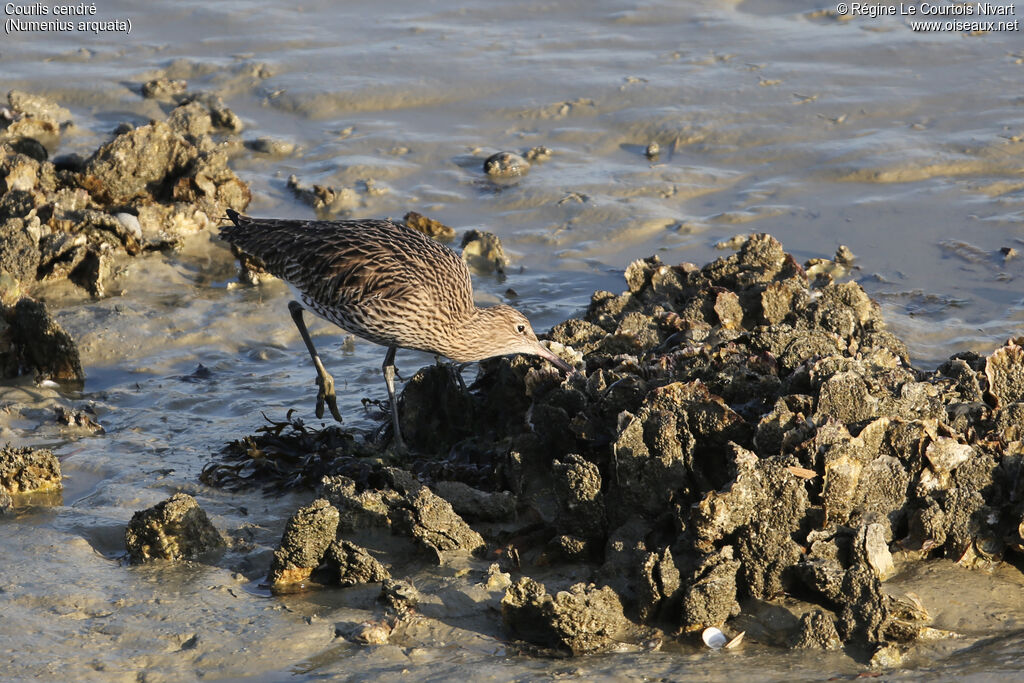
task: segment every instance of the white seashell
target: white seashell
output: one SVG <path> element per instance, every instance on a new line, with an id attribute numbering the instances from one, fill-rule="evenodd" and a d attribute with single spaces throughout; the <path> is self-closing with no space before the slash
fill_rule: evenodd
<path id="1" fill-rule="evenodd" d="M 725 649 L 732 649 L 738 646 L 742 641 L 745 635 L 745 631 L 741 632 L 737 635 L 724 646 Z"/>
<path id="2" fill-rule="evenodd" d="M 142 240 L 142 229 L 138 217 L 132 214 L 125 212 L 115 214 L 115 217 L 121 225 L 133 235 L 137 239 Z"/>
<path id="3" fill-rule="evenodd" d="M 722 631 L 716 627 L 707 627 L 702 633 L 702 638 L 705 645 L 712 649 L 717 650 L 723 648 L 728 642 L 728 640 Z"/>
<path id="4" fill-rule="evenodd" d="M 60 385 L 54 381 L 49 379 L 43 379 L 38 383 L 38 387 L 42 388 L 51 389 L 59 389 Z"/>

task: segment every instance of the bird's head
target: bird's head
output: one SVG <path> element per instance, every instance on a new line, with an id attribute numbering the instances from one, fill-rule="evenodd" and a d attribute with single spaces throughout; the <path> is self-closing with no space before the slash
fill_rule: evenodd
<path id="1" fill-rule="evenodd" d="M 498 305 L 477 309 L 476 314 L 466 327 L 462 336 L 463 342 L 455 352 L 459 355 L 447 354 L 454 360 L 461 362 L 477 361 L 497 356 L 520 354 L 541 356 L 563 371 L 569 373 L 573 371 L 571 366 L 539 342 L 529 320 L 518 310 L 506 305 Z"/>

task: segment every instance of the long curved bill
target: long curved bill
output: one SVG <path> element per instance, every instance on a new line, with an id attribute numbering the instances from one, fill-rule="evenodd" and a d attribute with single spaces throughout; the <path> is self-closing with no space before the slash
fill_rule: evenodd
<path id="1" fill-rule="evenodd" d="M 536 354 L 546 359 L 562 371 L 568 374 L 572 374 L 576 372 L 570 365 L 557 355 L 542 345 L 538 343 Z"/>

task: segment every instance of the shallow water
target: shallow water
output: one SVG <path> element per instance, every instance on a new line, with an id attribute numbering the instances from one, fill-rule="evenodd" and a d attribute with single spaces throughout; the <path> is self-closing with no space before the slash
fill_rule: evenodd
<path id="1" fill-rule="evenodd" d="M 286 178 L 354 188 L 360 197 L 353 216 L 394 216 L 414 209 L 459 229 L 482 228 L 498 233 L 514 263 L 505 275 L 474 278 L 480 301 L 512 300 L 543 330 L 581 310 L 595 289 L 622 290 L 621 272 L 632 259 L 658 253 L 666 262 L 705 262 L 720 255 L 714 243 L 742 232 L 772 232 L 799 259 L 829 256 L 843 243 L 858 256 L 856 278 L 880 303 L 918 365 L 929 368 L 957 350 L 985 351 L 1018 332 L 1024 313 L 1019 285 L 1024 259 L 1003 260 L 1000 247 L 1021 249 L 1024 185 L 1020 172 L 1024 140 L 1024 33 L 914 33 L 900 17 L 834 19 L 811 2 L 504 2 L 280 3 L 241 1 L 147 6 L 104 2 L 97 19 L 131 18 L 132 33 L 12 34 L 0 49 L 0 85 L 49 95 L 73 111 L 78 128 L 58 150 L 90 153 L 120 123 L 164 116 L 160 104 L 138 97 L 137 84 L 158 75 L 187 78 L 192 90 L 215 90 L 246 123 L 245 139 L 267 135 L 299 144 L 300 154 L 279 159 L 245 151 L 233 165 L 254 190 L 253 215 L 311 216 L 285 187 Z M 233 288 L 234 268 L 226 248 L 199 235 L 180 254 L 148 257 L 125 264 L 110 298 L 91 302 L 61 287 L 39 291 L 80 341 L 88 378 L 83 394 L 63 396 L 24 382 L 0 388 L 0 437 L 13 443 L 54 446 L 64 462 L 63 506 L 31 509 L 0 523 L 4 563 L 0 635 L 10 676 L 107 680 L 206 678 L 372 678 L 529 677 L 606 678 L 724 676 L 758 669 L 766 679 L 816 679 L 863 670 L 845 655 L 803 655 L 750 644 L 734 654 L 709 654 L 684 643 L 660 651 L 557 661 L 510 654 L 472 595 L 439 608 L 399 644 L 365 651 L 334 639 L 335 624 L 367 618 L 365 595 L 266 597 L 257 586 L 286 517 L 302 499 L 224 494 L 198 484 L 197 473 L 220 445 L 293 408 L 312 420 L 315 375 L 286 311 L 286 287 Z M 123 568 L 123 529 L 131 514 L 181 489 L 194 494 L 236 544 L 215 566 Z M 1018 655 L 1024 609 L 1017 599 L 1001 609 L 972 611 L 964 640 L 924 652 L 916 662 L 936 677 L 999 677 L 1024 668 Z M 370 428 L 376 418 L 360 401 L 383 398 L 382 349 L 359 341 L 343 352 L 338 332 L 322 324 L 313 333 L 340 387 L 340 405 L 349 425 Z M 554 155 L 514 185 L 493 185 L 479 171 L 490 152 L 549 146 Z M 49 409 L 57 403 L 94 406 L 106 436 L 76 434 L 55 426 Z M 991 589 L 984 575 L 970 573 L 960 584 L 976 603 Z M 408 376 L 431 357 L 402 351 L 397 361 Z M 654 162 L 642 153 L 655 140 L 663 152 Z M 192 375 L 200 363 L 212 372 L 206 379 Z"/>

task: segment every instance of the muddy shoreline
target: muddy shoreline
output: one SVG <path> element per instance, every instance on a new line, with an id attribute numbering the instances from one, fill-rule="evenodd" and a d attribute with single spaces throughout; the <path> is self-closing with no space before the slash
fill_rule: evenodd
<path id="1" fill-rule="evenodd" d="M 344 642 L 378 646 L 400 640 L 430 599 L 408 577 L 490 561 L 476 586 L 508 645 L 541 656 L 661 649 L 670 643 L 714 642 L 716 628 L 732 639 L 768 605 L 790 616 L 753 630 L 746 642 L 802 650 L 838 650 L 859 664 L 888 670 L 914 658 L 918 641 L 952 640 L 965 634 L 932 626 L 934 610 L 915 593 L 890 592 L 887 582 L 941 557 L 974 570 L 979 582 L 1023 547 L 1018 489 L 1024 414 L 1024 354 L 1014 339 L 985 357 L 961 352 L 931 373 L 911 368 L 905 344 L 886 330 L 878 305 L 847 277 L 855 257 L 843 246 L 833 258 L 798 263 L 772 236 L 759 234 L 731 241 L 735 253 L 706 265 L 666 264 L 654 256 L 625 269 L 626 292 L 595 292 L 584 316 L 557 324 L 547 336 L 554 349 L 579 370 L 568 378 L 538 361 L 520 357 L 488 360 L 468 389 L 443 364 L 421 369 L 404 385 L 398 409 L 411 453 L 395 454 L 383 429 L 310 428 L 292 417 L 225 446 L 199 477 L 206 484 L 238 491 L 316 490 L 318 498 L 293 514 L 261 578 L 278 595 L 380 585 L 375 617 L 335 632 Z M 228 206 L 246 207 L 249 190 L 232 173 L 204 168 L 200 155 L 178 166 L 157 155 L 151 171 L 138 170 L 153 135 L 209 153 L 218 150 L 205 123 L 175 142 L 175 128 L 157 123 L 122 130 L 88 159 L 55 165 L 28 143 L 26 131 L 59 130 L 56 105 L 26 94 L 11 93 L 12 119 L 4 146 L 5 228 L 39 251 L 34 268 L 5 273 L 11 320 L 17 325 L 34 281 L 64 277 L 96 297 L 104 295 L 103 267 L 86 267 L 92 278 L 81 280 L 82 263 L 123 260 L 146 251 L 128 224 L 162 237 L 148 249 L 165 249 L 184 238 L 167 238 L 187 202 L 170 206 L 160 229 L 139 220 L 192 186 L 215 198 L 191 232 L 206 230 L 220 191 L 202 179 L 216 174 L 232 187 Z M 180 494 L 132 517 L 124 539 L 130 562 L 214 562 L 232 544 L 191 497 Z M 59 489 L 60 471 L 53 453 L 24 449 L 3 452 L 6 515 L 28 494 Z M 11 371 L 35 373 L 37 382 L 83 380 L 46 359 L 74 353 L 49 349 L 14 326 Z M 221 105 L 184 96 L 168 120 L 233 120 Z M 62 419 L 72 427 L 100 427 L 87 415 L 64 412 Z M 243 262 L 242 279 L 257 287 L 268 279 Z M 449 238 L 451 230 L 417 214 L 409 218 Z M 202 364 L 186 381 L 202 382 L 212 375 Z M 47 253 L 50 244 L 70 244 L 78 251 Z M 40 349 L 43 361 L 32 364 L 23 349 Z"/>
<path id="2" fill-rule="evenodd" d="M 261 679 L 574 676 L 725 677 L 761 670 L 765 678 L 1014 676 L 1021 669 L 1020 470 L 1021 360 L 1016 299 L 1018 187 L 1011 177 L 1020 109 L 1002 94 L 975 92 L 971 119 L 928 89 L 937 70 L 954 83 L 996 83 L 1013 69 L 998 36 L 908 39 L 896 26 L 849 22 L 761 2 L 726 9 L 702 2 L 692 25 L 676 9 L 654 6 L 584 18 L 544 10 L 568 32 L 556 44 L 540 35 L 537 17 L 498 14 L 500 37 L 475 20 L 417 9 L 358 32 L 380 82 L 316 65 L 350 63 L 333 33 L 303 53 L 264 47 L 255 9 L 248 43 L 229 59 L 187 36 L 170 48 L 102 41 L 29 67 L 2 110 L 0 385 L 0 537 L 13 676 L 102 680 L 214 677 Z M 481 302 L 521 306 L 579 375 L 568 379 L 524 358 L 489 361 L 456 377 L 424 355 L 400 353 L 402 425 L 415 447 L 405 456 L 390 451 L 375 348 L 321 327 L 327 363 L 344 382 L 342 426 L 312 420 L 311 374 L 287 320 L 285 287 L 236 261 L 211 235 L 226 207 L 262 215 L 393 216 L 465 250 Z M 270 45 L 320 30 L 279 15 Z M 785 31 L 831 35 L 810 57 Z M 843 86 L 820 80 L 819 63 L 845 64 Z M 589 50 L 596 40 L 617 46 L 614 64 Z M 896 54 L 907 68 L 884 71 L 873 55 Z M 535 78 L 558 67 L 574 76 L 562 85 Z M 225 14 L 211 7 L 202 22 L 215 32 Z M 988 81 L 966 77 L 987 54 Z M 581 50 L 594 75 L 577 80 Z M 459 84 L 436 81 L 438 62 Z"/>

